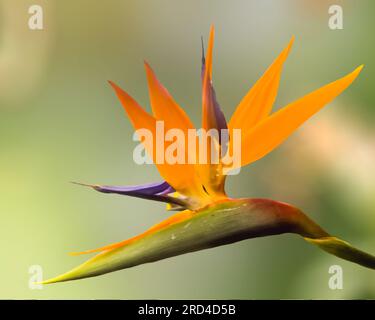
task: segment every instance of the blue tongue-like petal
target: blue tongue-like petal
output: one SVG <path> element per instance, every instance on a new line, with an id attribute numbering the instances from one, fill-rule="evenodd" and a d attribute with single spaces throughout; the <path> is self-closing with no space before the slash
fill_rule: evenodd
<path id="1" fill-rule="evenodd" d="M 168 183 L 164 181 L 165 182 L 149 183 L 140 185 L 124 186 L 106 186 L 108 185 L 100 186 L 93 186 L 97 191 L 105 193 L 114 193 L 126 195 L 134 195 L 138 194 L 143 195 L 163 195 L 174 192 L 174 190 Z"/>
<path id="2" fill-rule="evenodd" d="M 140 185 L 124 186 L 93 185 L 78 183 L 74 182 L 75 184 L 87 186 L 92 188 L 99 192 L 104 193 L 110 193 L 130 196 L 163 202 L 176 204 L 180 206 L 184 206 L 185 204 L 182 200 L 174 197 L 169 196 L 168 194 L 175 192 L 174 188 L 170 186 L 167 182 L 163 181 L 164 182 L 150 183 Z"/>

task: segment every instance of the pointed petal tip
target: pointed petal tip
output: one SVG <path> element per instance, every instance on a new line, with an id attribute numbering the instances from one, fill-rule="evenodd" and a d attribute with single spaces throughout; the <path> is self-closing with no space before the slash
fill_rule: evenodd
<path id="1" fill-rule="evenodd" d="M 354 73 L 359 74 L 362 70 L 364 68 L 364 64 L 362 64 L 356 68 L 353 72 Z"/>
<path id="2" fill-rule="evenodd" d="M 70 183 L 81 186 L 89 187 L 94 188 L 94 189 L 98 187 L 98 185 L 92 184 L 83 183 L 74 181 L 70 181 Z"/>
<path id="3" fill-rule="evenodd" d="M 91 250 L 88 250 L 79 252 L 78 251 L 74 252 L 68 252 L 68 255 L 71 256 L 77 256 L 89 253 L 91 253 Z"/>
<path id="4" fill-rule="evenodd" d="M 47 279 L 47 280 L 38 281 L 33 283 L 35 285 L 45 285 L 54 283 L 61 282 L 61 275 L 56 277 L 55 277 Z"/>
<path id="5" fill-rule="evenodd" d="M 349 81 L 348 85 L 350 85 L 358 76 L 364 67 L 364 63 L 356 68 L 351 72 L 341 78 L 341 80 L 346 79 Z"/>
<path id="6" fill-rule="evenodd" d="M 66 281 L 68 280 L 63 279 L 62 275 L 57 276 L 52 278 L 49 278 L 49 279 L 37 282 L 34 282 L 35 285 L 45 285 L 57 283 Z"/>
<path id="7" fill-rule="evenodd" d="M 70 280 L 69 278 L 63 279 L 66 277 L 62 277 L 66 275 L 60 275 L 49 279 L 37 282 L 34 282 L 34 284 L 39 285 L 44 285 L 51 284 L 55 283 L 62 282 Z"/>
<path id="8" fill-rule="evenodd" d="M 145 59 L 144 62 L 144 66 L 146 73 L 147 81 L 151 81 L 151 80 L 159 82 L 158 81 L 157 79 L 154 71 L 150 65 Z"/>
<path id="9" fill-rule="evenodd" d="M 290 50 L 295 41 L 295 35 L 292 35 L 289 41 L 288 48 Z"/>
<path id="10" fill-rule="evenodd" d="M 147 60 L 144 59 L 143 62 L 146 69 L 151 69 L 151 67 Z"/>
<path id="11" fill-rule="evenodd" d="M 295 40 L 295 37 L 296 36 L 292 35 L 287 45 L 284 49 L 282 55 L 281 53 L 281 57 L 283 57 L 282 61 L 285 61 L 291 50 Z"/>
<path id="12" fill-rule="evenodd" d="M 112 81 L 110 80 L 108 80 L 109 85 L 116 91 L 116 93 L 122 90 L 121 89 L 121 88 Z"/>
<path id="13" fill-rule="evenodd" d="M 212 42 L 214 38 L 215 34 L 215 28 L 213 24 L 212 24 L 210 28 L 209 41 L 210 41 Z"/>
<path id="14" fill-rule="evenodd" d="M 128 96 L 128 95 L 125 91 L 121 89 L 121 87 L 117 85 L 117 84 L 110 80 L 108 80 L 108 82 L 114 90 L 115 90 L 116 94 L 120 94 L 124 95 L 124 94 Z"/>

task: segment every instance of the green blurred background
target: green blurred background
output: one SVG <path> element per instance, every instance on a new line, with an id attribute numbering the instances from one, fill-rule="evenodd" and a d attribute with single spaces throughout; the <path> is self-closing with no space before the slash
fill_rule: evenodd
<path id="1" fill-rule="evenodd" d="M 0 0 L 0 234 L 1 265 L 0 298 L 63 299 L 100 298 L 131 299 L 154 298 L 237 298 L 246 299 L 269 298 L 375 298 L 375 272 L 328 255 L 293 235 L 254 239 L 231 245 L 185 255 L 86 280 L 46 286 L 41 290 L 31 290 L 28 285 L 30 265 L 41 265 L 45 278 L 61 273 L 83 261 L 88 257 L 70 257 L 65 253 L 101 246 L 133 236 L 169 215 L 162 204 L 118 196 L 102 194 L 68 183 L 72 181 L 109 184 L 134 184 L 159 180 L 158 174 L 154 166 L 138 166 L 133 161 L 132 128 L 107 81 L 114 80 L 148 109 L 148 97 L 142 59 L 148 60 L 161 80 L 198 126 L 200 118 L 200 36 L 207 37 L 210 24 L 215 23 L 214 81 L 219 100 L 228 119 L 242 97 L 287 43 L 292 35 L 296 36 L 295 44 L 286 64 L 275 109 L 349 72 L 361 64 L 366 64 L 363 72 L 351 87 L 310 121 L 274 152 L 228 179 L 227 191 L 230 196 L 268 197 L 292 203 L 302 209 L 329 231 L 370 252 L 375 252 L 375 78 L 374 1 L 303 1 L 299 0 L 233 1 L 113 0 L 101 1 L 77 0 L 53 1 Z M 44 31 L 33 31 L 28 28 L 28 9 L 31 4 L 40 4 L 44 10 Z M 342 5 L 344 12 L 344 30 L 328 29 L 328 7 L 333 4 Z M 344 272 L 344 290 L 332 290 L 328 288 L 329 266 L 339 264 Z"/>

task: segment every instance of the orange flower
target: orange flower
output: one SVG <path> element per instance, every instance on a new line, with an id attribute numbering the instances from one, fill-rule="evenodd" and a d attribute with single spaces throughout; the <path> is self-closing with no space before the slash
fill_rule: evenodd
<path id="1" fill-rule="evenodd" d="M 159 81 L 150 66 L 145 62 L 152 114 L 147 113 L 133 98 L 114 83 L 110 82 L 135 129 L 148 129 L 153 135 L 153 143 L 145 144 L 145 148 L 165 181 L 161 182 L 135 186 L 111 186 L 89 185 L 99 192 L 127 195 L 169 203 L 169 209 L 182 211 L 159 223 L 142 234 L 121 242 L 75 254 L 101 252 L 80 266 L 60 276 L 43 282 L 50 283 L 90 277 L 189 252 L 217 246 L 249 238 L 291 232 L 301 235 L 308 241 L 335 255 L 371 268 L 375 268 L 375 258 L 352 247 L 346 242 L 331 236 L 299 210 L 287 204 L 265 199 L 229 199 L 225 192 L 224 185 L 226 175 L 224 157 L 234 149 L 234 130 L 239 130 L 241 137 L 241 158 L 237 166 L 245 166 L 263 157 L 279 145 L 303 123 L 347 88 L 360 73 L 362 65 L 349 74 L 314 91 L 282 108 L 278 112 L 271 113 L 279 85 L 283 65 L 291 49 L 294 37 L 241 101 L 228 124 L 220 108 L 212 82 L 212 56 L 214 41 L 214 28 L 211 27 L 206 57 L 202 54 L 202 129 L 229 130 L 229 139 L 215 139 L 209 148 L 219 148 L 221 157 L 215 164 L 210 156 L 207 163 L 170 163 L 157 161 L 156 140 L 157 122 L 162 120 L 166 129 L 178 129 L 183 132 L 188 146 L 188 132 L 195 129 L 188 116 Z M 197 152 L 195 146 L 186 151 Z M 164 151 L 169 147 L 170 142 L 164 144 Z"/>

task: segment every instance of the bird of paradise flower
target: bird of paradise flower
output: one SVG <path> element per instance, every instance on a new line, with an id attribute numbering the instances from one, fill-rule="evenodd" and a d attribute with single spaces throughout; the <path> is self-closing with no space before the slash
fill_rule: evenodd
<path id="1" fill-rule="evenodd" d="M 99 192 L 126 195 L 168 203 L 168 209 L 180 211 L 141 234 L 126 240 L 99 248 L 72 254 L 99 253 L 81 265 L 61 275 L 42 282 L 46 284 L 91 277 L 191 252 L 233 243 L 244 239 L 288 233 L 294 233 L 301 236 L 307 241 L 334 255 L 375 270 L 375 257 L 353 247 L 348 243 L 329 234 L 300 210 L 288 204 L 267 199 L 248 198 L 238 199 L 229 198 L 225 192 L 224 185 L 226 176 L 223 172 L 223 164 L 180 164 L 158 163 L 154 161 L 164 181 L 136 186 L 114 186 L 88 185 Z M 362 66 L 345 76 L 318 89 L 295 101 L 276 112 L 270 113 L 276 97 L 283 65 L 293 44 L 294 37 L 241 101 L 228 124 L 217 101 L 212 82 L 212 55 L 214 40 L 214 29 L 212 25 L 210 32 L 206 57 L 202 53 L 202 128 L 207 130 L 212 129 L 228 129 L 230 134 L 235 129 L 241 129 L 241 167 L 249 164 L 263 157 L 280 144 L 303 123 L 348 87 L 360 73 Z M 157 120 L 163 120 L 166 128 L 177 128 L 186 133 L 194 127 L 187 115 L 158 80 L 150 66 L 145 64 L 153 116 L 149 114 L 131 97 L 114 83 L 110 82 L 135 129 L 145 128 L 155 133 Z M 155 160 L 155 151 L 145 147 L 151 157 Z M 230 138 L 227 149 L 233 148 Z M 220 148 L 227 147 L 219 143 Z"/>

